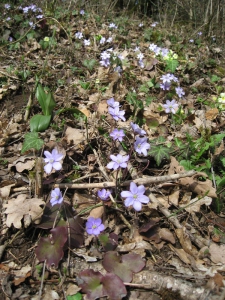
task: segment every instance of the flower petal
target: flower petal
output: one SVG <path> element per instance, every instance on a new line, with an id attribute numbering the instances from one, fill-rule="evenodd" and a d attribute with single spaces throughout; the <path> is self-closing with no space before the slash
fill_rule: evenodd
<path id="1" fill-rule="evenodd" d="M 148 201 L 150 201 L 148 197 L 144 195 L 141 195 L 138 199 L 141 203 L 145 203 L 146 204 L 150 202 Z"/>
<path id="2" fill-rule="evenodd" d="M 133 206 L 133 207 L 136 211 L 140 211 L 142 208 L 142 204 L 138 201 L 134 201 Z"/>
<path id="3" fill-rule="evenodd" d="M 137 191 L 139 195 L 142 194 L 144 194 L 145 190 L 145 189 L 144 185 L 141 185 L 137 187 Z"/>
<path id="4" fill-rule="evenodd" d="M 62 164 L 59 162 L 54 162 L 53 164 L 53 168 L 58 171 L 59 170 L 62 168 Z"/>
<path id="5" fill-rule="evenodd" d="M 108 169 L 114 169 L 115 162 L 113 161 L 112 161 L 108 163 L 107 166 Z"/>
<path id="6" fill-rule="evenodd" d="M 48 164 L 44 166 L 44 169 L 47 174 L 50 174 L 52 170 L 52 164 L 48 163 Z"/>
<path id="7" fill-rule="evenodd" d="M 127 207 L 131 206 L 132 204 L 133 206 L 134 200 L 134 199 L 130 197 L 128 198 L 126 198 L 125 202 L 124 200 L 124 205 Z"/>
<path id="8" fill-rule="evenodd" d="M 133 197 L 133 194 L 129 191 L 122 191 L 121 193 L 121 197 L 127 198 L 128 197 Z"/>
<path id="9" fill-rule="evenodd" d="M 51 159 L 52 158 L 52 154 L 48 151 L 44 151 L 44 156 L 45 154 L 46 158 Z"/>
<path id="10" fill-rule="evenodd" d="M 137 185 L 133 182 L 131 182 L 130 185 L 130 190 L 132 194 L 137 194 L 138 192 Z"/>

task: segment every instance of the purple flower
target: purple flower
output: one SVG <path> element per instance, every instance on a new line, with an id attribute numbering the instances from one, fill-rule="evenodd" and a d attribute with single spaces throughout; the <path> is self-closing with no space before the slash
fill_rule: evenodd
<path id="1" fill-rule="evenodd" d="M 110 60 L 109 59 L 105 59 L 100 61 L 100 65 L 106 67 L 106 68 L 110 66 Z"/>
<path id="2" fill-rule="evenodd" d="M 123 138 L 125 135 L 123 130 L 121 129 L 114 129 L 110 134 L 110 135 L 113 139 L 114 140 L 120 140 L 118 141 L 122 142 Z"/>
<path id="3" fill-rule="evenodd" d="M 154 52 L 157 47 L 157 45 L 153 43 L 149 45 L 149 49 Z"/>
<path id="4" fill-rule="evenodd" d="M 106 52 L 108 51 L 103 51 L 100 56 L 101 56 L 102 61 L 103 60 L 111 58 L 110 57 L 110 53 Z"/>
<path id="5" fill-rule="evenodd" d="M 109 106 L 113 108 L 119 107 L 119 102 L 115 101 L 115 99 L 113 98 L 111 98 L 107 100 L 107 102 L 108 106 Z"/>
<path id="6" fill-rule="evenodd" d="M 77 32 L 75 35 L 76 38 L 81 39 L 83 38 L 83 36 L 82 32 Z"/>
<path id="7" fill-rule="evenodd" d="M 5 4 L 5 8 L 8 9 L 10 9 L 11 6 L 9 4 Z"/>
<path id="8" fill-rule="evenodd" d="M 109 197 L 111 193 L 109 190 L 103 189 L 102 190 L 98 190 L 98 197 L 102 200 L 108 200 Z"/>
<path id="9" fill-rule="evenodd" d="M 171 74 L 169 72 L 168 74 L 162 75 L 163 76 L 159 79 L 161 79 L 163 83 L 170 83 L 172 80 Z"/>
<path id="10" fill-rule="evenodd" d="M 55 188 L 56 189 L 52 190 L 51 194 L 51 197 L 50 201 L 52 206 L 54 206 L 56 204 L 61 204 L 63 201 L 63 197 L 61 192 L 59 188 Z"/>
<path id="11" fill-rule="evenodd" d="M 62 168 L 62 164 L 60 162 L 63 158 L 63 154 L 58 153 L 57 149 L 53 149 L 51 154 L 49 151 L 44 151 L 44 155 L 47 157 L 43 160 L 45 160 L 45 163 L 47 163 L 44 167 L 45 172 L 48 174 L 50 174 L 53 168 L 58 171 L 59 170 Z"/>
<path id="12" fill-rule="evenodd" d="M 90 39 L 84 39 L 84 44 L 85 46 L 89 46 L 90 44 Z"/>
<path id="13" fill-rule="evenodd" d="M 195 41 L 192 39 L 190 39 L 189 42 L 192 43 Z"/>
<path id="14" fill-rule="evenodd" d="M 42 19 L 43 17 L 43 15 L 37 15 L 36 18 L 38 19 Z"/>
<path id="15" fill-rule="evenodd" d="M 111 43 L 113 40 L 113 38 L 111 37 L 109 37 L 106 42 L 109 43 Z"/>
<path id="16" fill-rule="evenodd" d="M 105 37 L 101 37 L 100 42 L 100 44 L 104 44 L 106 40 L 106 38 Z"/>
<path id="17" fill-rule="evenodd" d="M 163 57 L 168 55 L 169 54 L 169 50 L 166 48 L 162 48 L 161 50 L 161 54 Z"/>
<path id="18" fill-rule="evenodd" d="M 126 121 L 125 117 L 124 116 L 125 112 L 126 111 L 122 110 L 120 112 L 119 107 L 114 107 L 116 108 L 110 107 L 109 106 L 108 111 L 110 114 L 114 119 L 114 120 L 118 121 L 120 119 L 124 121 Z"/>
<path id="19" fill-rule="evenodd" d="M 85 12 L 82 8 L 80 11 L 80 15 L 84 15 L 85 13 Z"/>
<path id="20" fill-rule="evenodd" d="M 201 36 L 202 34 L 201 30 L 199 33 L 198 31 L 198 35 Z"/>
<path id="21" fill-rule="evenodd" d="M 142 135 L 145 135 L 146 133 L 147 132 L 142 129 L 136 124 L 132 122 L 130 124 L 134 132 L 134 133 Z"/>
<path id="22" fill-rule="evenodd" d="M 122 73 L 123 70 L 122 69 L 120 66 L 118 66 L 114 68 L 114 72 L 118 72 L 119 74 Z"/>
<path id="23" fill-rule="evenodd" d="M 133 207 L 136 211 L 140 211 L 142 208 L 142 203 L 146 204 L 149 202 L 149 198 L 148 197 L 144 195 L 145 191 L 145 187 L 142 185 L 138 186 L 133 182 L 131 182 L 130 187 L 130 191 L 125 191 L 121 192 L 121 197 L 122 197 L 126 198 L 124 203 L 126 207 L 128 207 L 132 205 Z"/>
<path id="24" fill-rule="evenodd" d="M 143 53 L 140 52 L 137 56 L 137 57 L 139 60 L 143 60 L 144 56 Z"/>
<path id="25" fill-rule="evenodd" d="M 137 135 L 136 140 L 134 144 L 134 148 L 137 153 L 141 154 L 141 153 L 145 156 L 147 156 L 147 150 L 150 149 L 150 145 L 151 144 L 147 143 L 147 137 L 142 137 L 142 138 L 138 136 Z"/>
<path id="26" fill-rule="evenodd" d="M 144 64 L 143 60 L 139 60 L 138 63 L 138 65 L 142 68 L 144 68 Z"/>
<path id="27" fill-rule="evenodd" d="M 114 23 L 110 23 L 109 26 L 109 28 L 114 29 L 112 28 L 117 29 L 117 27 Z"/>
<path id="28" fill-rule="evenodd" d="M 177 94 L 179 98 L 183 98 L 181 97 L 185 95 L 185 93 L 181 87 L 177 87 L 176 89 L 175 87 L 176 93 Z"/>
<path id="29" fill-rule="evenodd" d="M 175 114 L 178 107 L 179 106 L 177 102 L 173 99 L 172 101 L 166 100 L 166 104 L 162 105 L 164 108 L 166 113 L 170 113 L 170 112 L 174 114 Z"/>
<path id="30" fill-rule="evenodd" d="M 102 220 L 100 218 L 96 218 L 96 219 L 92 217 L 89 217 L 86 223 L 86 230 L 88 234 L 99 235 L 101 231 L 102 231 L 106 228 L 105 227 L 102 223 Z"/>
<path id="31" fill-rule="evenodd" d="M 160 86 L 161 89 L 166 90 L 170 90 L 171 84 L 170 82 L 164 82 L 166 83 L 161 83 Z"/>
<path id="32" fill-rule="evenodd" d="M 122 168 L 126 168 L 127 166 L 127 162 L 129 159 L 129 155 L 123 156 L 119 154 L 117 156 L 113 155 L 110 155 L 110 158 L 113 160 L 107 164 L 107 168 L 116 170 L 120 167 Z"/>

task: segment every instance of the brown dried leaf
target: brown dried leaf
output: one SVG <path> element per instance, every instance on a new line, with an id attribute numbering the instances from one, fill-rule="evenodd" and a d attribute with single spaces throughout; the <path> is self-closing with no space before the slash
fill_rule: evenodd
<path id="1" fill-rule="evenodd" d="M 8 204 L 3 204 L 3 207 L 6 208 L 5 212 L 3 213 L 7 214 L 6 224 L 9 228 L 12 224 L 18 229 L 22 227 L 21 219 L 25 217 L 26 222 L 24 222 L 25 227 L 27 227 L 30 225 L 31 221 L 33 221 L 41 216 L 43 212 L 43 208 L 39 207 L 42 205 L 45 205 L 45 202 L 41 199 L 36 198 L 28 199 L 29 196 L 26 194 L 21 194 L 16 198 L 11 198 Z M 29 222 L 29 218 L 30 216 L 30 220 Z"/>
<path id="2" fill-rule="evenodd" d="M 76 145 L 81 143 L 86 140 L 84 133 L 82 130 L 76 128 L 68 127 L 66 130 L 65 134 L 65 138 L 66 138 L 69 145 L 71 142 Z"/>
<path id="3" fill-rule="evenodd" d="M 159 231 L 159 235 L 162 240 L 168 241 L 173 244 L 175 244 L 175 238 L 171 231 L 169 229 L 165 228 L 160 228 Z"/>
<path id="4" fill-rule="evenodd" d="M 185 229 L 184 227 L 175 230 L 177 236 L 181 244 L 184 251 L 189 254 L 195 257 L 199 256 L 198 255 L 198 252 L 196 248 L 193 246 L 189 237 L 185 231 Z"/>
<path id="5" fill-rule="evenodd" d="M 209 247 L 209 252 L 211 256 L 211 260 L 215 263 L 220 263 L 225 264 L 225 246 L 224 244 L 220 245 L 220 246 L 214 243 L 212 243 Z"/>

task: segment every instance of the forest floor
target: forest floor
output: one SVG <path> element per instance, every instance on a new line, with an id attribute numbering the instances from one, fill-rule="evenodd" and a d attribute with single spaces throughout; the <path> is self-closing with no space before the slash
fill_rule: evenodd
<path id="1" fill-rule="evenodd" d="M 2 5 L 0 57 L 0 195 L 1 199 L 0 278 L 2 287 L 0 299 L 65 299 L 69 300 L 90 299 L 146 299 L 150 300 L 169 299 L 183 300 L 208 299 L 220 300 L 225 299 L 225 212 L 224 208 L 225 166 L 224 130 L 225 120 L 225 73 L 224 50 L 217 42 L 216 37 L 206 37 L 203 30 L 179 26 L 168 28 L 146 17 L 128 16 L 125 11 L 118 15 L 111 12 L 103 16 L 74 7 L 56 7 L 54 14 L 35 5 L 15 7 L 8 5 Z"/>

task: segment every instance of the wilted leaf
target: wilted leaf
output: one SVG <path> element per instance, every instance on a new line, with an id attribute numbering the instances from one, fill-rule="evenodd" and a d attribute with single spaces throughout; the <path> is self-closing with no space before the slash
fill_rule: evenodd
<path id="1" fill-rule="evenodd" d="M 6 208 L 5 212 L 3 213 L 7 214 L 6 224 L 9 228 L 12 224 L 17 228 L 21 228 L 22 227 L 21 220 L 26 217 L 26 220 L 28 220 L 27 216 L 31 218 L 29 222 L 24 222 L 24 226 L 27 227 L 31 224 L 29 223 L 42 215 L 43 211 L 43 210 L 40 206 L 45 204 L 45 202 L 41 199 L 35 198 L 29 199 L 27 194 L 20 194 L 16 199 L 14 198 L 10 199 L 9 203 L 7 204 L 3 204 L 3 207 Z"/>
<path id="2" fill-rule="evenodd" d="M 64 203 L 62 207 L 59 203 L 53 206 L 52 207 L 50 201 L 46 206 L 44 211 L 43 214 L 40 224 L 37 225 L 38 228 L 47 229 L 48 229 L 52 228 L 56 218 L 59 209 L 61 206 L 60 214 L 58 214 L 58 218 L 56 221 L 55 226 L 69 226 L 70 230 L 70 239 L 68 243 L 71 248 L 77 248 L 81 246 L 83 244 L 84 236 L 83 220 L 78 216 L 77 217 L 71 205 Z"/>
<path id="3" fill-rule="evenodd" d="M 140 255 L 133 253 L 126 254 L 120 257 L 117 253 L 118 252 L 110 251 L 105 254 L 102 264 L 106 271 L 107 271 L 111 273 L 115 273 L 118 276 L 125 282 L 130 282 L 132 281 L 133 273 L 136 273 L 143 269 L 144 265 L 145 267 L 145 262 L 142 260 Z"/>
<path id="4" fill-rule="evenodd" d="M 122 281 L 117 275 L 109 273 L 103 276 L 100 272 L 96 272 L 91 269 L 90 269 L 80 272 L 77 278 L 78 283 L 81 288 L 82 288 L 82 292 L 86 293 L 86 299 L 91 300 L 93 300 L 104 296 L 108 296 L 110 300 L 117 300 L 121 299 L 126 296 L 127 292 L 125 286 Z"/>
<path id="5" fill-rule="evenodd" d="M 63 249 L 64 245 L 67 240 L 67 228 L 63 226 L 64 227 L 56 227 L 49 232 L 51 233 L 48 238 L 47 236 L 46 238 L 41 237 L 35 250 L 35 252 L 39 261 L 42 262 L 46 260 L 46 263 L 47 267 L 51 267 L 53 264 L 57 269 L 59 261 L 63 258 L 64 254 Z"/>

